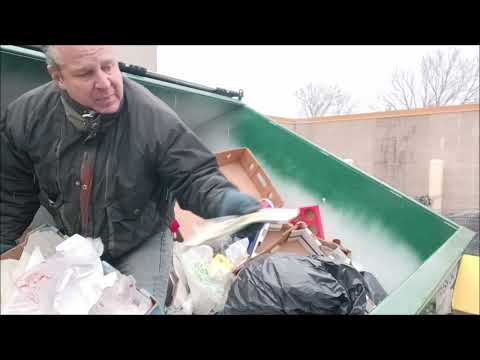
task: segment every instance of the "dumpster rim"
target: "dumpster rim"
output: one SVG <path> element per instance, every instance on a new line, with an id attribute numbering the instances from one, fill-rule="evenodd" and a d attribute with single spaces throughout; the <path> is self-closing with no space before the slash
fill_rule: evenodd
<path id="1" fill-rule="evenodd" d="M 224 96 L 184 86 L 161 81 L 162 80 L 153 79 L 137 75 L 125 73 L 121 73 L 130 79 L 134 80 L 141 83 L 144 87 L 146 85 L 144 84 L 158 86 L 166 88 L 171 88 L 185 93 L 203 96 L 216 99 L 225 102 L 227 102 L 242 106 L 246 105 L 241 101 Z"/>

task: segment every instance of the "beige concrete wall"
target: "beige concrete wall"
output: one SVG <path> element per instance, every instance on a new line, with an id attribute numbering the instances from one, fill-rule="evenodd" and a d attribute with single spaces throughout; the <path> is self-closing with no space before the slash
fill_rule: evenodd
<path id="1" fill-rule="evenodd" d="M 290 119 L 272 118 L 278 122 L 343 159 L 348 158 L 353 159 L 356 166 L 412 197 L 428 195 L 429 165 L 431 159 L 444 159 L 443 214 L 479 208 L 479 105 L 467 105 L 431 109 L 421 109 L 409 111 L 341 116 L 313 120 L 302 120 L 294 121 Z"/>
<path id="2" fill-rule="evenodd" d="M 117 52 L 119 61 L 130 64 L 141 66 L 146 68 L 150 71 L 155 72 L 157 71 L 157 46 L 151 45 L 143 46 L 145 45 L 122 45 L 116 47 Z"/>

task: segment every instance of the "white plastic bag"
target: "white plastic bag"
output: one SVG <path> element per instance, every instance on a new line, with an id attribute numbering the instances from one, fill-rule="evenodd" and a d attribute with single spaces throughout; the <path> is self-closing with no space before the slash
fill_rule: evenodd
<path id="1" fill-rule="evenodd" d="M 33 267 L 27 266 L 27 271 L 16 280 L 14 293 L 10 301 L 2 307 L 2 313 L 7 314 L 88 314 L 89 309 L 97 302 L 101 295 L 104 286 L 103 271 L 100 259 L 103 248 L 99 239 L 93 240 L 84 238 L 78 235 L 74 235 L 57 246 L 55 254 L 43 261 L 43 256 L 40 260 L 34 251 L 30 259 L 29 266 L 34 262 L 38 263 Z"/>
<path id="2" fill-rule="evenodd" d="M 208 273 L 208 265 L 212 262 L 214 254 L 213 249 L 206 245 L 202 245 L 188 249 L 180 254 L 180 258 L 185 275 L 189 286 L 192 303 L 192 310 L 193 314 L 208 315 L 222 310 L 228 295 L 228 291 L 233 280 L 233 274 L 229 273 L 219 279 L 210 277 Z"/>
<path id="3" fill-rule="evenodd" d="M 188 298 L 183 293 L 181 300 L 174 297 L 171 308 L 173 312 L 179 309 L 187 308 L 191 298 L 192 314 L 212 314 L 222 311 L 235 276 L 232 271 L 248 256 L 249 239 L 245 238 L 235 241 L 232 234 L 253 223 L 267 220 L 274 222 L 286 222 L 297 215 L 298 209 L 265 209 L 255 213 L 243 216 L 231 216 L 222 218 L 210 219 L 201 226 L 196 227 L 191 237 L 183 243 L 174 245 L 174 270 L 179 278 L 185 282 L 188 287 Z"/>
<path id="4" fill-rule="evenodd" d="M 192 315 L 193 313 L 193 309 L 192 298 L 190 295 L 186 295 L 188 296 L 179 304 L 173 304 L 166 309 L 166 314 L 169 315 Z"/>
<path id="5" fill-rule="evenodd" d="M 19 260 L 10 259 L 0 260 L 1 275 L 0 273 L 0 304 L 6 304 L 10 299 L 14 289 L 14 284 L 15 278 L 14 276 L 15 270 L 18 265 Z"/>
<path id="6" fill-rule="evenodd" d="M 175 281 L 174 286 L 173 297 L 170 305 L 167 309 L 167 314 L 178 315 L 191 315 L 193 312 L 193 306 L 187 279 L 183 267 L 180 257 L 181 252 L 185 249 L 180 242 L 174 242 L 173 261 L 173 271 Z"/>
<path id="7" fill-rule="evenodd" d="M 42 225 L 34 230 L 28 234 L 26 243 L 23 250 L 22 255 L 23 256 L 26 254 L 31 254 L 36 247 L 39 248 L 45 260 L 56 253 L 56 247 L 61 243 L 67 239 L 67 237 L 61 235 L 57 228 L 47 225 Z"/>
<path id="8" fill-rule="evenodd" d="M 248 255 L 247 251 L 249 244 L 249 240 L 248 238 L 244 238 L 237 241 L 232 244 L 225 250 L 225 254 L 228 259 L 233 263 L 235 267 L 239 265 Z"/>
<path id="9" fill-rule="evenodd" d="M 114 283 L 105 288 L 100 298 L 92 308 L 89 313 L 92 315 L 103 315 L 107 314 L 114 315 L 145 315 L 152 305 L 151 300 L 146 297 L 137 290 L 135 284 L 135 280 L 131 275 L 127 276 L 115 272 L 107 275 L 106 277 L 113 277 Z"/>
<path id="10" fill-rule="evenodd" d="M 14 286 L 12 295 L 5 304 L 2 304 L 2 314 L 55 314 L 53 307 L 53 302 L 55 294 L 56 278 L 56 272 L 63 272 L 64 268 L 60 262 L 54 260 L 47 264 L 44 260 L 39 248 L 35 248 L 28 260 L 24 273 L 14 280 Z"/>

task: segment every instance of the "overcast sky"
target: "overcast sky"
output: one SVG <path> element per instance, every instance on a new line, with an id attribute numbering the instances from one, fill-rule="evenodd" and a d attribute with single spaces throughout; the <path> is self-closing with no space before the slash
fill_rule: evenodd
<path id="1" fill-rule="evenodd" d="M 243 89 L 245 94 L 243 101 L 256 110 L 264 114 L 288 117 L 301 117 L 299 102 L 294 95 L 295 91 L 310 82 L 323 84 L 327 86 L 335 84 L 351 94 L 353 100 L 357 105 L 354 113 L 372 112 L 371 106 L 379 103 L 377 99 L 388 87 L 391 73 L 395 67 L 414 70 L 418 65 L 424 55 L 440 48 L 447 50 L 451 46 L 258 46 L 158 46 L 158 73 L 213 87 L 221 87 L 231 90 Z M 454 46 L 461 49 L 463 56 L 474 57 L 479 51 L 479 46 Z"/>

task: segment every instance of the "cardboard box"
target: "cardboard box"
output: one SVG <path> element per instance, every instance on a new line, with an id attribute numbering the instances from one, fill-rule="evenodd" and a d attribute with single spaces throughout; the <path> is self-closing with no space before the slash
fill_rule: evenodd
<path id="1" fill-rule="evenodd" d="M 37 230 L 36 229 L 26 234 L 24 241 L 13 248 L 7 251 L 0 255 L 0 260 L 4 260 L 8 259 L 19 260 L 28 241 L 29 235 Z M 145 315 L 151 314 L 158 306 L 158 302 L 149 292 L 144 289 L 137 289 L 140 293 L 150 299 L 152 304 L 150 308 Z M 102 260 L 102 265 L 105 275 L 113 271 L 116 271 L 116 269 L 106 262 Z"/>
<path id="2" fill-rule="evenodd" d="M 290 235 L 288 241 L 296 241 L 300 243 L 305 249 L 309 255 L 324 255 L 320 247 L 320 243 L 312 232 L 308 227 L 304 229 L 294 230 Z"/>
<path id="3" fill-rule="evenodd" d="M 248 194 L 259 200 L 266 198 L 270 199 L 275 207 L 283 207 L 283 201 L 279 194 L 257 160 L 249 149 L 245 148 L 240 148 L 226 151 L 216 154 L 217 161 L 219 165 L 220 170 L 226 178 L 236 186 L 239 190 Z M 179 232 L 180 236 L 178 241 L 182 241 L 190 236 L 194 232 L 196 227 L 200 227 L 204 224 L 205 220 L 186 210 L 181 209 L 177 202 L 175 206 L 175 217 L 180 225 Z"/>
<path id="4" fill-rule="evenodd" d="M 0 260 L 11 259 L 15 260 L 19 260 L 23 252 L 24 247 L 25 243 L 22 243 L 7 251 L 0 255 Z"/>

